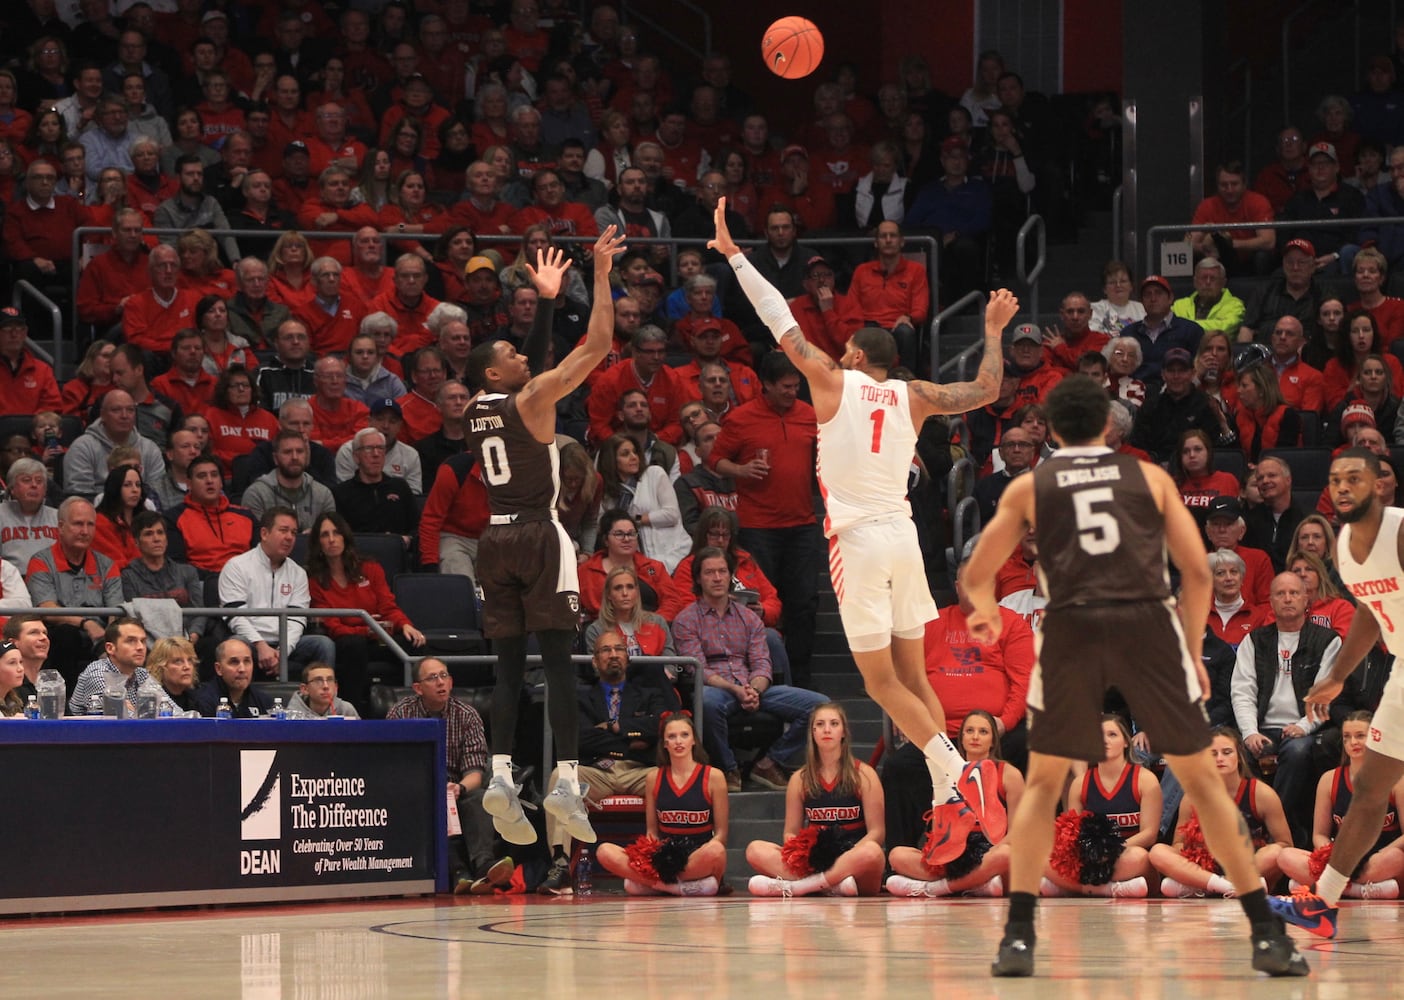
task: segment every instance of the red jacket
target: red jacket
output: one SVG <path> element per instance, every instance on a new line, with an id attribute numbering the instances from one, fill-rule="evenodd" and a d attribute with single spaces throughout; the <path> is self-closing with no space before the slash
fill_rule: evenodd
<path id="1" fill-rule="evenodd" d="M 835 292 L 833 308 L 823 312 L 808 294 L 789 300 L 789 306 L 806 340 L 822 350 L 835 360 L 841 359 L 850 338 L 864 324 L 850 296 Z"/>
<path id="2" fill-rule="evenodd" d="M 1245 602 L 1260 606 L 1270 606 L 1270 587 L 1272 579 L 1276 575 L 1269 555 L 1262 550 L 1240 545 L 1232 550 L 1245 562 L 1245 571 L 1242 587 L 1242 596 Z"/>
<path id="3" fill-rule="evenodd" d="M 1291 408 L 1320 414 L 1325 410 L 1324 389 L 1324 380 L 1321 372 L 1298 359 L 1278 373 L 1279 384 L 1285 403 Z"/>
<path id="4" fill-rule="evenodd" d="M 391 345 L 391 352 L 402 357 L 417 349 L 434 343 L 436 339 L 427 326 L 428 315 L 441 303 L 427 294 L 423 294 L 417 306 L 412 307 L 405 304 L 395 290 L 376 298 L 367 305 L 367 313 L 383 311 L 395 319 L 398 333 Z"/>
<path id="5" fill-rule="evenodd" d="M 20 414 L 31 414 L 46 410 L 59 410 L 62 402 L 60 391 L 51 366 L 34 357 L 28 350 L 22 349 L 18 364 L 13 366 L 0 356 L 0 412 Z"/>
<path id="6" fill-rule="evenodd" d="M 363 162 L 368 148 L 356 139 L 348 136 L 335 148 L 320 138 L 315 136 L 305 140 L 309 154 L 309 173 L 313 176 L 319 176 L 323 170 L 332 165 L 332 160 L 354 159 L 358 169 Z"/>
<path id="7" fill-rule="evenodd" d="M 343 269 L 342 285 L 343 295 L 349 292 L 365 304 L 383 294 L 394 294 L 393 268 L 383 267 L 377 280 L 371 281 L 352 266 Z"/>
<path id="8" fill-rule="evenodd" d="M 119 320 L 118 305 L 123 298 L 139 293 L 150 286 L 147 252 L 143 246 L 129 263 L 111 249 L 93 259 L 83 270 L 79 280 L 76 305 L 79 321 L 105 327 L 115 324 Z"/>
<path id="9" fill-rule="evenodd" d="M 1218 638 L 1235 648 L 1246 638 L 1251 631 L 1264 623 L 1262 619 L 1265 610 L 1271 616 L 1270 608 L 1264 609 L 1251 603 L 1245 593 L 1243 606 L 1225 623 L 1219 613 L 1211 606 L 1208 617 L 1208 624 Z"/>
<path id="10" fill-rule="evenodd" d="M 1112 339 L 1110 334 L 1089 330 L 1075 343 L 1065 342 L 1055 347 L 1044 346 L 1044 359 L 1046 364 L 1070 372 L 1076 372 L 1078 360 L 1082 355 L 1090 351 L 1102 352 L 1103 347 Z"/>
<path id="11" fill-rule="evenodd" d="M 859 315 L 867 321 L 891 330 L 901 315 L 909 316 L 915 328 L 920 329 L 928 317 L 930 309 L 930 294 L 926 270 L 915 261 L 900 258 L 892 274 L 886 274 L 880 261 L 871 261 L 860 264 L 854 270 L 848 293 Z"/>
<path id="12" fill-rule="evenodd" d="M 63 262 L 72 260 L 72 234 L 77 228 L 94 222 L 91 211 L 71 196 L 54 195 L 52 208 L 43 207 L 31 209 L 27 195 L 10 202 L 6 208 L 3 229 L 3 247 L 5 256 L 14 262 L 31 261 L 37 257 Z"/>
<path id="13" fill-rule="evenodd" d="M 359 333 L 361 322 L 367 314 L 366 307 L 359 297 L 343 288 L 335 314 L 329 314 L 315 298 L 290 308 L 293 316 L 307 325 L 312 351 L 319 356 L 332 353 L 343 353 L 348 350 L 352 339 Z"/>
<path id="14" fill-rule="evenodd" d="M 576 202 L 563 202 L 551 210 L 535 204 L 524 207 L 512 216 L 508 224 L 518 234 L 524 233 L 527 227 L 537 224 L 546 226 L 551 234 L 559 236 L 599 236 L 599 229 L 593 215 L 587 206 Z"/>
<path id="15" fill-rule="evenodd" d="M 778 627 L 782 613 L 782 606 L 776 590 L 749 552 L 736 548 L 737 566 L 733 579 L 746 589 L 756 591 L 759 596 L 761 617 L 767 627 Z M 673 601 L 659 610 L 659 614 L 670 622 L 693 600 L 692 591 L 692 577 L 693 555 L 689 554 L 679 564 L 673 574 Z"/>
<path id="16" fill-rule="evenodd" d="M 736 478 L 740 526 L 744 528 L 771 528 L 800 526 L 815 523 L 813 497 L 817 443 L 817 420 L 814 409 L 804 401 L 796 401 L 787 413 L 779 414 L 763 396 L 731 410 L 706 462 L 715 471 L 721 459 L 744 465 L 753 459 L 758 448 L 770 448 L 770 474 L 761 480 Z"/>
<path id="17" fill-rule="evenodd" d="M 185 504 L 174 517 L 175 532 L 183 538 L 186 549 L 186 561 L 207 573 L 219 573 L 230 558 L 251 550 L 257 539 L 257 525 L 252 513 L 245 508 L 233 506 L 222 493 L 213 508 L 202 507 L 187 495 Z"/>
<path id="18" fill-rule="evenodd" d="M 309 587 L 313 608 L 360 608 L 381 619 L 391 633 L 402 632 L 405 626 L 412 623 L 396 603 L 382 567 L 375 561 L 363 558 L 359 564 L 363 579 L 339 588 L 333 582 L 323 585 L 315 578 L 309 578 Z M 362 619 L 354 617 L 319 618 L 328 634 L 334 638 L 345 636 L 371 636 L 370 628 Z"/>
<path id="19" fill-rule="evenodd" d="M 1002 600 L 1010 594 L 1038 587 L 1036 564 L 1025 562 L 1021 549 L 1016 549 L 996 573 L 996 600 Z"/>
<path id="20" fill-rule="evenodd" d="M 730 320 L 709 315 L 699 318 L 689 314 L 676 321 L 672 329 L 674 342 L 680 342 L 690 349 L 693 335 L 696 328 L 704 323 L 714 323 L 720 326 L 723 335 L 721 353 L 721 357 L 727 361 L 749 365 L 754 359 L 753 353 L 747 340 L 735 323 Z"/>
<path id="21" fill-rule="evenodd" d="M 477 208 L 471 200 L 462 200 L 453 205 L 450 211 L 451 220 L 455 223 L 468 226 L 476 233 L 487 235 L 505 235 L 512 232 L 511 221 L 517 211 L 512 204 L 502 201 L 495 201 L 490 211 L 484 211 Z M 506 249 L 501 245 L 497 245 L 499 249 Z"/>
<path id="22" fill-rule="evenodd" d="M 398 439 L 407 444 L 413 444 L 432 435 L 442 428 L 442 415 L 436 404 L 415 392 L 410 392 L 397 399 L 403 414 L 403 424 Z"/>
<path id="23" fill-rule="evenodd" d="M 183 329 L 194 327 L 195 308 L 202 296 L 192 290 L 177 289 L 170 307 L 164 307 L 156 300 L 148 281 L 146 289 L 129 301 L 123 312 L 122 331 L 127 341 L 156 354 L 167 354 L 176 333 Z"/>
<path id="24" fill-rule="evenodd" d="M 279 429 L 278 420 L 272 413 L 259 407 L 251 407 L 247 413 L 242 415 L 235 411 L 210 406 L 203 411 L 210 426 L 209 449 L 220 461 L 227 476 L 231 473 L 233 460 L 240 455 L 247 454 L 261 441 L 271 441 Z"/>
<path id="25" fill-rule="evenodd" d="M 488 522 L 490 512 L 486 490 L 478 475 L 476 454 L 464 452 L 450 457 L 441 464 L 426 498 L 419 526 L 420 561 L 423 566 L 437 566 L 439 562 L 439 540 L 441 534 L 450 534 L 468 538 L 478 538 Z"/>
<path id="26" fill-rule="evenodd" d="M 93 550 L 110 558 L 119 571 L 124 568 L 132 561 L 140 558 L 140 552 L 129 526 L 123 523 L 115 522 L 105 514 L 99 512 L 96 517 L 96 527 L 92 543 Z"/>
<path id="27" fill-rule="evenodd" d="M 202 368 L 199 372 L 194 385 L 189 384 L 172 369 L 153 379 L 151 383 L 152 390 L 174 401 L 179 407 L 182 414 L 201 414 L 211 406 L 216 382 L 216 378 Z"/>
<path id="28" fill-rule="evenodd" d="M 748 365 L 737 361 L 723 360 L 731 377 L 732 392 L 736 404 L 744 403 L 761 396 L 761 385 L 759 377 Z M 672 369 L 686 387 L 688 400 L 700 400 L 702 396 L 700 383 L 701 373 L 701 363 L 695 359 L 687 364 Z"/>
<path id="29" fill-rule="evenodd" d="M 1017 725 L 1025 713 L 1025 700 L 1035 655 L 1034 632 L 1020 614 L 1006 608 L 998 609 L 1004 625 L 999 638 L 994 644 L 981 644 L 970 635 L 965 614 L 957 604 L 940 610 L 940 617 L 927 623 L 924 641 L 926 675 L 946 712 L 948 736 L 957 739 L 964 717 L 973 709 L 984 709 L 1000 720 L 1007 731 Z"/>
<path id="30" fill-rule="evenodd" d="M 303 201 L 296 211 L 296 219 L 299 229 L 315 232 L 322 229 L 334 231 L 354 231 L 365 226 L 379 227 L 379 214 L 367 205 L 333 207 L 322 202 L 319 194 Z M 350 241 L 345 239 L 332 239 L 322 240 L 310 239 L 313 259 L 320 256 L 332 256 L 346 266 L 351 264 Z M 328 213 L 335 213 L 336 218 L 329 226 L 319 226 L 316 221 L 319 216 Z"/>
<path id="31" fill-rule="evenodd" d="M 308 401 L 313 411 L 314 423 L 311 439 L 333 452 L 352 439 L 356 432 L 368 425 L 369 410 L 365 404 L 349 397 L 343 397 L 331 408 L 315 394 Z"/>
<path id="32" fill-rule="evenodd" d="M 687 386 L 673 369 L 661 366 L 648 387 L 641 384 L 632 360 L 625 360 L 608 369 L 595 380 L 588 398 L 589 434 L 591 441 L 599 445 L 617 430 L 617 404 L 624 391 L 635 388 L 646 391 L 649 399 L 651 429 L 663 440 L 674 445 L 680 444 L 682 437 L 679 412 L 683 404 L 690 398 Z"/>
<path id="33" fill-rule="evenodd" d="M 582 613 L 591 618 L 599 617 L 607 574 L 603 566 L 604 552 L 597 552 L 578 567 L 579 593 Z M 674 584 L 663 563 L 634 552 L 634 568 L 641 584 L 646 584 L 658 595 L 660 616 L 672 620 L 662 609 L 676 604 L 681 607 L 689 603 L 687 594 L 683 595 L 680 605 L 674 595 Z"/>

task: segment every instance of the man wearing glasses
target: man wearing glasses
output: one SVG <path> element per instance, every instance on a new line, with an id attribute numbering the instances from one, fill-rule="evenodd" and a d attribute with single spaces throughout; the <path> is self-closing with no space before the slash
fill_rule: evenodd
<path id="1" fill-rule="evenodd" d="M 51 163 L 40 160 L 30 165 L 25 176 L 25 197 L 10 201 L 6 208 L 3 241 L 4 255 L 12 263 L 14 280 L 26 280 L 41 288 L 61 286 L 67 288 L 71 281 L 72 233 L 76 228 L 92 224 L 91 211 L 74 198 L 54 194 L 59 172 Z"/>
<path id="2" fill-rule="evenodd" d="M 987 523 L 993 516 L 1000 497 L 1013 478 L 1030 470 L 1036 459 L 1036 445 L 1031 434 L 1021 426 L 1014 426 L 1005 431 L 1000 440 L 998 447 L 1004 467 L 979 480 L 972 491 L 980 513 L 981 524 Z"/>

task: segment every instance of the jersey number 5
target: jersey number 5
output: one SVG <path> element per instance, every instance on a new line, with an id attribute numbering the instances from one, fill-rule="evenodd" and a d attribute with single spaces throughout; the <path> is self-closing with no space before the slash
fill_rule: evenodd
<path id="1" fill-rule="evenodd" d="M 1104 555 L 1115 551 L 1120 543 L 1119 527 L 1113 515 L 1107 511 L 1094 509 L 1095 505 L 1111 505 L 1114 501 L 1113 491 L 1109 486 L 1076 492 L 1072 495 L 1080 547 L 1090 555 Z"/>
<path id="2" fill-rule="evenodd" d="M 509 482 L 511 478 L 511 471 L 505 443 L 501 437 L 494 436 L 484 439 L 482 446 L 483 467 L 489 485 L 501 486 Z"/>

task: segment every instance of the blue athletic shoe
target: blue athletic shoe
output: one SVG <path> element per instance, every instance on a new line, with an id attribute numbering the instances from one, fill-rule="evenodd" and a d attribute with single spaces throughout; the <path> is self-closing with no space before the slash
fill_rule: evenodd
<path id="1" fill-rule="evenodd" d="M 1287 923 L 1300 927 L 1317 936 L 1328 939 L 1336 935 L 1339 910 L 1336 906 L 1329 905 L 1311 889 L 1303 887 L 1289 896 L 1268 896 L 1268 903 L 1271 910 Z"/>

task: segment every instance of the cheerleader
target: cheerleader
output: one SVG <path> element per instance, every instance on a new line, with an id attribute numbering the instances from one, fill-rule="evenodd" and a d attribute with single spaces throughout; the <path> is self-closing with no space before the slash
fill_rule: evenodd
<path id="1" fill-rule="evenodd" d="M 787 782 L 784 846 L 756 839 L 746 847 L 746 860 L 759 874 L 751 878 L 748 888 L 753 895 L 786 897 L 816 894 L 843 896 L 876 895 L 881 888 L 885 861 L 882 846 L 885 835 L 883 790 L 875 770 L 852 757 L 847 716 L 841 705 L 828 701 L 816 707 L 811 714 L 806 763 Z"/>
<path id="2" fill-rule="evenodd" d="M 1342 725 L 1342 765 L 1320 777 L 1316 791 L 1313 830 L 1313 852 L 1291 847 L 1283 849 L 1278 865 L 1292 880 L 1292 888 L 1313 885 L 1329 860 L 1333 839 L 1352 800 L 1354 783 L 1365 754 L 1372 715 L 1369 711 L 1356 711 L 1348 715 Z M 1404 845 L 1399 838 L 1401 831 L 1397 803 L 1404 794 L 1404 781 L 1392 791 L 1380 836 L 1355 871 L 1343 894 L 1348 898 L 1371 899 L 1396 899 L 1400 896 L 1398 880 L 1404 875 Z"/>
<path id="3" fill-rule="evenodd" d="M 1068 809 L 1057 821 L 1054 849 L 1041 892 L 1043 896 L 1081 895 L 1144 898 L 1148 892 L 1147 877 L 1153 873 L 1147 851 L 1157 842 L 1163 802 L 1160 784 L 1150 771 L 1130 762 L 1131 733 L 1120 715 L 1102 715 L 1104 759 L 1073 782 L 1068 797 Z"/>
<path id="4" fill-rule="evenodd" d="M 1255 866 L 1267 885 L 1279 877 L 1278 860 L 1283 849 L 1292 843 L 1281 801 L 1271 787 L 1249 775 L 1241 738 L 1236 730 L 1226 725 L 1213 728 L 1210 751 L 1219 774 L 1245 821 L 1255 849 Z M 1162 875 L 1161 892 L 1166 897 L 1178 898 L 1209 895 L 1232 896 L 1234 892 L 1232 883 L 1226 878 L 1205 844 L 1197 816 L 1187 797 L 1181 806 L 1173 845 L 1157 844 L 1150 849 L 1150 863 Z"/>
<path id="5" fill-rule="evenodd" d="M 707 765 L 705 753 L 698 742 L 691 717 L 673 714 L 665 720 L 658 750 L 658 768 L 652 781 L 645 788 L 646 833 L 627 848 L 607 843 L 599 845 L 598 860 L 603 868 L 624 880 L 625 891 L 631 895 L 716 896 L 727 867 L 728 798 L 724 773 Z"/>
<path id="6" fill-rule="evenodd" d="M 992 847 L 978 828 L 968 838 L 966 851 L 954 861 L 933 867 L 925 863 L 921 849 L 903 846 L 893 848 L 889 856 L 889 864 L 894 874 L 886 879 L 885 888 L 891 895 L 935 898 L 952 895 L 999 896 L 1003 894 L 1003 881 L 1009 869 L 1009 848 L 1006 842 Z M 1001 759 L 998 727 L 991 713 L 978 709 L 970 712 L 961 723 L 960 748 L 966 760 L 976 764 L 989 759 L 995 766 L 998 777 L 997 794 L 1012 816 L 1024 789 L 1023 777 L 1017 768 Z"/>

